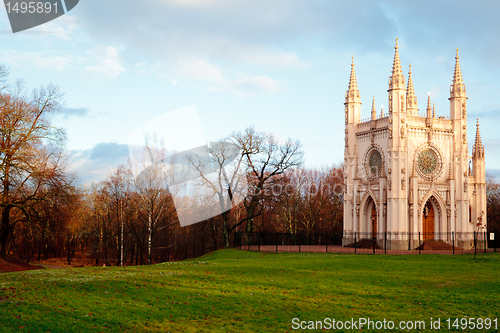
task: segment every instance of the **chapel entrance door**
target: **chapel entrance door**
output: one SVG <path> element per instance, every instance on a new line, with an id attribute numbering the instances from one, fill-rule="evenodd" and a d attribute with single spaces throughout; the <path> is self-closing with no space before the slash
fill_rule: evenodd
<path id="1" fill-rule="evenodd" d="M 424 205 L 423 218 L 423 239 L 426 240 L 433 240 L 434 238 L 434 210 L 432 204 L 428 200 L 425 206 Z"/>

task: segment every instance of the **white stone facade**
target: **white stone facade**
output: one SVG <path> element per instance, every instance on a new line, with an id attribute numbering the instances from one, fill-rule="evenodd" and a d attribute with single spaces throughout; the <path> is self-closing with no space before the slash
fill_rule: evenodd
<path id="1" fill-rule="evenodd" d="M 459 62 L 458 49 L 450 94 L 450 116 L 437 116 L 428 97 L 426 112 L 419 113 L 411 75 L 411 64 L 407 84 L 401 69 L 398 47 L 396 39 L 395 54 L 388 92 L 388 112 L 379 114 L 372 104 L 371 120 L 362 122 L 360 118 L 361 104 L 353 61 L 348 89 L 345 98 L 344 211 L 344 245 L 351 244 L 356 231 L 358 239 L 367 238 L 367 234 L 377 231 L 372 237 L 389 239 L 400 247 L 413 248 L 418 242 L 411 243 L 411 239 L 449 239 L 452 232 L 456 240 L 463 238 L 463 247 L 469 247 L 470 243 L 464 233 L 483 230 L 486 220 L 486 190 L 484 150 L 477 125 L 475 142 L 472 151 L 472 156 L 468 156 L 467 131 L 467 99 Z"/>

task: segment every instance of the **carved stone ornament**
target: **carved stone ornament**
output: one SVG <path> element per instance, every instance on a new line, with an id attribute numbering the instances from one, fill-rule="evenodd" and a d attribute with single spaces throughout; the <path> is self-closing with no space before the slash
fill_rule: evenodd
<path id="1" fill-rule="evenodd" d="M 389 176 L 388 181 L 388 189 L 391 190 L 391 179 Z"/>
<path id="2" fill-rule="evenodd" d="M 467 181 L 464 181 L 464 192 L 467 192 L 467 188 L 468 186 Z"/>
<path id="3" fill-rule="evenodd" d="M 465 102 L 466 101 L 462 102 L 462 116 L 465 120 L 466 116 L 466 104 Z"/>
<path id="4" fill-rule="evenodd" d="M 405 180 L 403 177 L 401 180 L 401 189 L 404 190 L 405 190 Z"/>
<path id="5" fill-rule="evenodd" d="M 405 130 L 404 126 L 401 126 L 401 138 L 404 138 L 405 136 Z"/>
<path id="6" fill-rule="evenodd" d="M 462 135 L 462 143 L 466 143 L 466 133 L 465 131 Z"/>
<path id="7" fill-rule="evenodd" d="M 392 139 L 393 138 L 392 129 L 389 129 L 389 139 Z"/>

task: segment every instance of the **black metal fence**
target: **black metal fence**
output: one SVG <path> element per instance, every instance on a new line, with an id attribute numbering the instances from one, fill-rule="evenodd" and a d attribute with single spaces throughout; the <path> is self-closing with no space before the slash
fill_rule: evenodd
<path id="1" fill-rule="evenodd" d="M 463 254 L 468 253 L 472 254 L 492 252 L 500 252 L 500 232 L 489 232 L 488 231 L 463 233 L 454 232 L 438 233 L 396 233 L 387 232 L 371 233 L 360 233 L 356 232 L 340 234 L 321 234 L 317 233 L 303 234 L 275 233 L 251 233 L 237 232 L 234 236 L 234 247 L 246 250 L 269 252 L 312 252 L 347 253 L 373 253 L 396 254 Z"/>

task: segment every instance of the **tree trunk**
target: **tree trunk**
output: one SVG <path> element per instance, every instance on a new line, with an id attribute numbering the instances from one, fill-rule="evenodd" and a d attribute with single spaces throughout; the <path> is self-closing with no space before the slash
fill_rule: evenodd
<path id="1" fill-rule="evenodd" d="M 151 257 L 152 239 L 152 214 L 153 213 L 149 212 L 148 217 L 148 232 L 147 249 L 148 263 L 150 266 L 151 262 Z"/>
<path id="2" fill-rule="evenodd" d="M 124 222 L 122 216 L 121 218 L 121 214 L 119 214 L 120 220 L 120 228 L 121 226 L 120 235 L 120 266 L 123 266 L 124 254 Z"/>
<path id="3" fill-rule="evenodd" d="M 11 207 L 5 205 L 2 210 L 2 214 L 0 230 L 0 258 L 6 258 L 7 252 L 7 243 L 10 230 L 10 211 Z M 4 172 L 3 189 L 2 203 L 6 205 L 9 201 L 9 191 L 10 187 L 9 178 L 9 170 L 10 168 L 8 163 Z M 10 159 L 11 158 L 7 157 L 7 162 L 10 163 Z"/>
<path id="4" fill-rule="evenodd" d="M 230 237 L 229 218 L 229 211 L 222 213 L 223 220 L 223 224 L 224 244 L 224 248 L 229 248 L 230 246 Z"/>
<path id="5" fill-rule="evenodd" d="M 0 252 L 0 257 L 2 258 L 6 258 L 7 252 L 7 243 L 10 230 L 10 226 L 9 222 L 10 218 L 10 207 L 4 207 L 2 211 L 2 219 L 0 229 L 0 241 L 1 245 Z"/>
<path id="6" fill-rule="evenodd" d="M 253 203 L 252 201 L 250 205 L 247 209 L 247 213 L 250 218 L 251 216 L 251 218 L 247 220 L 246 228 L 246 232 L 248 233 L 252 233 L 253 231 L 253 224 L 254 220 L 253 219 L 255 207 L 254 208 Z"/>

